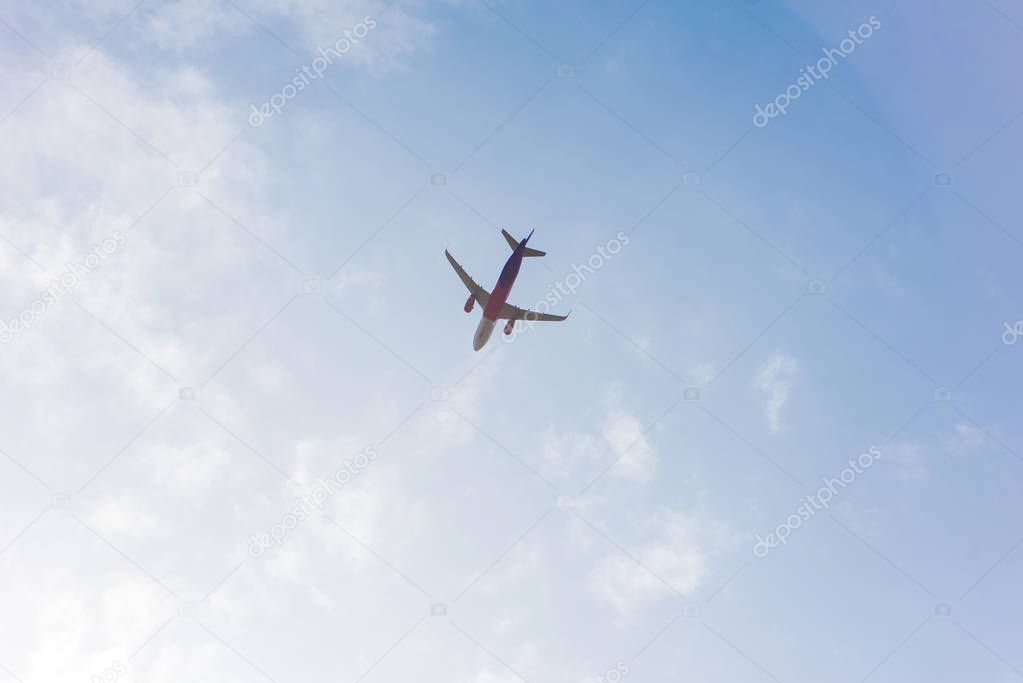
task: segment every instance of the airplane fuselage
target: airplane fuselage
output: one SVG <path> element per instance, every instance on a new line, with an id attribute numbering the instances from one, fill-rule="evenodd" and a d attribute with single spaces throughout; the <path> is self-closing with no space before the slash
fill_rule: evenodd
<path id="1" fill-rule="evenodd" d="M 506 302 L 519 272 L 522 262 L 525 245 L 523 240 L 509 257 L 504 266 L 483 312 L 483 316 L 492 321 L 496 321 L 501 309 Z"/>
<path id="2" fill-rule="evenodd" d="M 477 352 L 486 344 L 492 333 L 499 314 L 509 296 L 520 269 L 528 238 L 521 241 L 506 262 L 484 308 L 482 317 L 473 339 L 473 347 Z"/>

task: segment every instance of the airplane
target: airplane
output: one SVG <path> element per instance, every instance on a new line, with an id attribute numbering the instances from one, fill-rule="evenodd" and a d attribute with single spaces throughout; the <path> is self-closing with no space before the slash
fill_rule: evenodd
<path id="1" fill-rule="evenodd" d="M 473 349 L 478 352 L 489 340 L 498 319 L 508 320 L 503 331 L 505 335 L 511 335 L 516 320 L 537 321 L 562 321 L 568 317 L 522 309 L 507 303 L 507 299 L 517 276 L 524 257 L 542 257 L 546 253 L 526 246 L 533 232 L 519 242 L 506 231 L 502 229 L 502 234 L 513 251 L 504 266 L 495 287 L 489 293 L 471 278 L 445 248 L 445 255 L 459 277 L 470 293 L 463 310 L 469 314 L 477 301 L 483 306 L 482 317 L 473 339 Z"/>

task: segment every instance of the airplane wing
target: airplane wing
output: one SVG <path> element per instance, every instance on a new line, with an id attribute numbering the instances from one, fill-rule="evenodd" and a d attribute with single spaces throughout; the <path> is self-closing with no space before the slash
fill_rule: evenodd
<path id="1" fill-rule="evenodd" d="M 503 319 L 533 321 L 561 321 L 566 319 L 568 315 L 563 316 L 538 312 L 519 308 L 515 306 L 505 303 L 502 307 L 497 317 Z"/>
<path id="2" fill-rule="evenodd" d="M 485 307 L 489 298 L 489 293 L 473 280 L 451 255 L 446 249 L 445 254 L 449 262 L 457 274 L 474 298 L 481 306 Z"/>

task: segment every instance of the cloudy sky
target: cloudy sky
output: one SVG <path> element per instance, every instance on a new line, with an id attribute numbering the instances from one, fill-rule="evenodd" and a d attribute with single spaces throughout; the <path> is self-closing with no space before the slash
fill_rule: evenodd
<path id="1" fill-rule="evenodd" d="M 1023 7 L 1011 0 L 605 0 L 73 0 L 33 3 L 0 0 L 0 493 L 0 683 L 78 681 L 464 681 L 471 683 L 595 681 L 1023 681 L 1023 425 L 1020 421 L 1023 338 L 1023 173 Z M 508 252 L 501 227 L 550 255 L 526 262 L 510 300 L 524 308 L 549 299 L 570 320 L 495 336 L 479 354 L 470 347 L 479 314 L 461 311 L 467 293 L 442 256 L 447 247 L 482 285 L 491 287 Z"/>

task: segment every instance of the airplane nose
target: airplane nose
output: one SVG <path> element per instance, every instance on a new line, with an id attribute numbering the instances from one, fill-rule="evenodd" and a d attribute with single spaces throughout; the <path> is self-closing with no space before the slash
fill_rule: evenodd
<path id="1" fill-rule="evenodd" d="M 482 318 L 473 338 L 473 345 L 474 351 L 479 351 L 488 341 L 491 335 L 495 322 Z"/>

